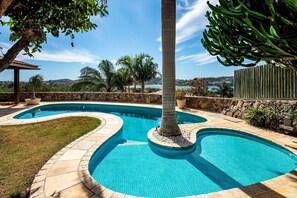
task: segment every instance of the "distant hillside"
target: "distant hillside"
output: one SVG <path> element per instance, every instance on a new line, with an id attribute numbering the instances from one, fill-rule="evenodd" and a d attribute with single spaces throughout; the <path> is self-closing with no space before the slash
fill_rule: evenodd
<path id="1" fill-rule="evenodd" d="M 56 80 L 50 80 L 44 82 L 47 84 L 72 84 L 76 81 L 69 79 L 58 79 Z"/>
<path id="2" fill-rule="evenodd" d="M 217 85 L 223 83 L 224 81 L 229 83 L 233 84 L 233 76 L 224 76 L 222 77 L 209 77 L 205 78 L 209 83 L 209 85 Z M 157 77 L 146 83 L 146 84 L 151 85 L 161 85 L 162 83 L 162 79 L 161 77 Z M 178 79 L 176 81 L 176 85 L 179 86 L 183 86 L 187 84 L 188 80 Z"/>
<path id="3" fill-rule="evenodd" d="M 157 77 L 146 83 L 146 84 L 153 85 L 161 85 L 162 83 L 162 78 L 161 77 Z"/>
<path id="4" fill-rule="evenodd" d="M 224 76 L 222 77 L 209 77 L 205 78 L 209 83 L 209 85 L 216 85 L 220 84 L 225 81 L 226 82 L 233 84 L 233 76 Z M 44 82 L 47 84 L 72 84 L 76 82 L 76 80 L 66 79 L 59 79 L 55 80 L 50 80 Z M 162 83 L 162 79 L 161 77 L 157 77 L 146 83 L 148 85 L 161 85 Z M 185 86 L 189 80 L 179 79 L 176 80 L 176 85 L 179 86 Z"/>
<path id="5" fill-rule="evenodd" d="M 210 77 L 206 78 L 209 83 L 210 84 L 214 84 L 212 85 L 219 84 L 225 81 L 226 82 L 233 84 L 233 80 L 234 80 L 233 76 L 224 76 L 222 77 Z"/>

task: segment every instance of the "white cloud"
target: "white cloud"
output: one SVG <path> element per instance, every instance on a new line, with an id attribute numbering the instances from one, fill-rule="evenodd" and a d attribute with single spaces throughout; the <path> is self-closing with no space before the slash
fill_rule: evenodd
<path id="1" fill-rule="evenodd" d="M 88 51 L 84 49 L 75 49 L 71 50 L 51 51 L 46 51 L 44 50 L 40 53 L 35 53 L 34 56 L 34 60 L 48 61 L 57 62 L 61 62 L 72 63 L 76 62 L 77 63 L 98 63 L 99 61 L 98 57 L 92 54 Z M 23 56 L 22 58 L 27 59 L 31 59 L 31 58 L 27 56 Z"/>
<path id="2" fill-rule="evenodd" d="M 190 4 L 189 1 L 190 0 L 181 0 L 181 1 L 177 3 L 177 10 L 180 11 L 180 10 L 189 9 Z"/>
<path id="3" fill-rule="evenodd" d="M 184 49 L 180 47 L 178 48 L 176 48 L 175 52 L 177 53 L 182 51 Z"/>
<path id="4" fill-rule="evenodd" d="M 206 2 L 208 1 L 204 0 L 195 0 L 191 5 L 188 0 L 184 0 L 182 1 L 182 5 L 178 3 L 177 9 L 185 11 L 181 17 L 177 20 L 176 27 L 176 43 L 177 45 L 193 38 L 200 32 L 205 29 L 205 28 L 208 23 L 208 21 L 205 15 L 209 8 Z M 211 4 L 215 5 L 218 4 L 218 0 L 209 0 Z M 161 41 L 161 37 L 160 37 L 156 40 L 159 42 Z"/>
<path id="5" fill-rule="evenodd" d="M 115 65 L 116 65 L 117 61 L 118 60 L 114 59 L 110 61 L 112 62 L 111 63 Z"/>
<path id="6" fill-rule="evenodd" d="M 40 52 L 33 53 L 34 57 L 35 58 L 24 55 L 22 50 L 17 57 L 18 60 L 34 60 L 45 61 L 56 62 L 77 63 L 83 63 L 81 64 L 90 63 L 98 63 L 100 59 L 101 58 L 89 52 L 88 50 L 84 49 L 78 49 L 74 48 L 70 50 L 59 50 L 49 51 L 43 50 L 39 53 Z M 2 46 L 4 54 L 11 46 L 11 44 L 2 42 L 0 42 L 0 46 L 1 48 Z"/>
<path id="7" fill-rule="evenodd" d="M 210 63 L 215 62 L 217 61 L 216 57 L 211 55 L 207 52 L 201 52 L 203 53 L 199 53 L 186 56 L 181 56 L 176 59 L 177 61 L 194 62 L 197 64 L 195 65 L 205 65 Z"/>
<path id="8" fill-rule="evenodd" d="M 160 44 L 159 49 L 159 51 L 162 52 L 162 46 Z"/>
<path id="9" fill-rule="evenodd" d="M 186 41 L 192 38 L 197 35 L 199 31 L 204 30 L 208 22 L 206 17 L 205 16 L 206 11 L 210 9 L 209 8 L 205 0 L 196 0 L 191 7 L 191 9 L 183 14 L 181 18 L 177 21 L 176 28 L 177 33 L 176 34 L 176 43 L 178 44 Z M 219 0 L 210 0 L 211 5 L 212 4 L 217 4 Z"/>
<path id="10" fill-rule="evenodd" d="M 189 0 L 183 0 L 184 5 L 187 7 L 190 5 Z"/>

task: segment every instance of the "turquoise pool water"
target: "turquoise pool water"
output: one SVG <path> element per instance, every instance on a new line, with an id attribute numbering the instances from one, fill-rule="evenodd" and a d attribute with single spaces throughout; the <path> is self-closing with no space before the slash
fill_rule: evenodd
<path id="1" fill-rule="evenodd" d="M 155 154 L 151 149 L 147 140 L 147 134 L 148 130 L 160 124 L 161 110 L 149 108 L 107 105 L 79 104 L 69 104 L 65 105 L 49 105 L 40 107 L 16 116 L 16 118 L 21 118 L 25 119 L 32 118 L 32 115 L 39 117 L 76 111 L 97 111 L 111 113 L 119 116 L 124 120 L 123 130 L 97 150 L 91 159 L 89 166 L 89 170 L 94 179 L 99 183 L 106 187 L 115 191 L 136 196 L 149 197 L 177 197 L 195 195 L 218 191 L 248 185 L 276 177 L 289 172 L 297 168 L 297 157 L 287 150 L 265 140 L 243 133 L 237 131 L 214 129 L 207 129 L 200 132 L 197 136 L 197 142 L 195 151 L 187 155 L 166 157 Z M 203 118 L 185 113 L 177 113 L 179 123 L 190 123 L 207 121 Z"/>
<path id="2" fill-rule="evenodd" d="M 101 112 L 113 114 L 121 117 L 124 122 L 123 129 L 122 137 L 126 140 L 141 141 L 147 142 L 147 132 L 152 128 L 160 125 L 161 117 L 161 109 L 153 108 L 149 108 L 129 106 L 115 105 L 91 104 L 54 104 L 52 105 L 46 105 L 34 108 L 17 115 L 13 118 L 20 119 L 27 119 L 36 118 L 54 115 L 75 112 Z M 177 119 L 180 124 L 184 124 L 204 122 L 207 120 L 204 118 L 190 114 L 179 112 L 177 112 Z"/>
<path id="3" fill-rule="evenodd" d="M 101 184 L 106 187 L 119 192 L 132 195 L 146 197 L 178 197 L 202 194 L 244 186 L 270 179 L 289 172 L 297 168 L 297 160 L 296 156 L 284 149 L 274 144 L 259 138 L 235 131 L 215 129 L 208 129 L 198 134 L 196 149 L 193 153 L 173 158 L 168 158 L 155 154 L 146 143 L 136 142 L 123 142 L 120 137 L 114 140 L 97 151 L 92 158 L 89 166 L 89 170 L 92 176 Z"/>

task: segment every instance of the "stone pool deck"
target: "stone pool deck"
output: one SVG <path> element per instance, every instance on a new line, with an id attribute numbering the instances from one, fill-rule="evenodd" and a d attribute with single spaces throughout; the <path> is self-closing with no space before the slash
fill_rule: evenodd
<path id="1" fill-rule="evenodd" d="M 62 149 L 46 162 L 46 163 L 36 175 L 31 187 L 31 198 L 52 197 L 67 197 L 71 198 L 80 197 L 78 198 L 89 197 L 93 198 L 100 197 L 123 197 L 127 198 L 136 196 L 125 195 L 108 189 L 94 181 L 90 175 L 88 169 L 89 160 L 98 147 L 117 133 L 121 129 L 123 122 L 120 118 L 114 115 L 103 113 L 97 113 L 91 112 L 62 114 L 35 119 L 21 120 L 13 119 L 13 116 L 29 108 L 25 106 L 10 107 L 4 106 L 0 106 L 0 125 L 9 125 L 24 124 L 44 121 L 62 117 L 75 116 L 85 116 L 94 117 L 102 120 L 102 124 L 97 128 L 74 141 Z M 182 111 L 184 112 L 195 114 L 207 119 L 207 122 L 194 124 L 186 124 L 180 125 L 181 128 L 194 134 L 198 131 L 205 128 L 220 128 L 237 130 L 261 137 L 270 141 L 274 142 L 296 154 L 297 154 L 297 138 L 283 134 L 250 126 L 243 121 L 222 115 L 208 112 L 190 109 L 187 109 Z M 289 173 L 263 182 L 243 187 L 231 189 L 212 193 L 194 196 L 189 196 L 195 198 L 255 197 L 272 198 L 297 197 L 297 169 Z M 120 103 L 76 102 L 79 103 L 112 104 L 161 108 L 160 105 L 126 104 Z M 57 104 L 55 103 L 41 103 L 44 104 Z"/>

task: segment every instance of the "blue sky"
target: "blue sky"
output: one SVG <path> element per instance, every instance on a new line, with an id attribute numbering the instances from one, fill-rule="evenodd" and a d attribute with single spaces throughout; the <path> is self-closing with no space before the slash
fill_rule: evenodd
<path id="1" fill-rule="evenodd" d="M 143 52 L 149 53 L 159 65 L 160 72 L 161 70 L 161 50 L 160 39 L 161 29 L 160 0 L 108 0 L 108 6 L 109 16 L 102 18 L 94 16 L 93 20 L 98 26 L 96 30 L 88 32 L 76 34 L 74 41 L 74 47 L 70 47 L 71 39 L 62 35 L 58 39 L 48 35 L 48 42 L 42 45 L 42 53 L 34 53 L 34 59 L 20 54 L 17 59 L 26 62 L 39 65 L 41 69 L 40 71 L 21 71 L 21 81 L 28 81 L 29 77 L 36 74 L 42 74 L 45 80 L 51 80 L 64 78 L 77 79 L 80 73 L 80 69 L 86 66 L 97 67 L 98 63 L 103 59 L 107 59 L 114 62 L 120 57 L 124 55 L 134 55 Z M 240 67 L 227 67 L 223 66 L 203 48 L 201 43 L 202 33 L 207 23 L 205 13 L 208 8 L 206 4 L 206 0 L 177 0 L 177 15 L 176 75 L 178 79 L 190 79 L 196 77 L 227 76 L 233 75 L 233 71 Z M 1 35 L 0 46 L 5 50 L 12 44 L 9 40 L 9 30 L 5 27 L 1 27 Z M 13 80 L 13 75 L 11 71 L 5 71 L 0 74 L 0 80 Z M 218 0 L 211 0 L 215 4 Z"/>

